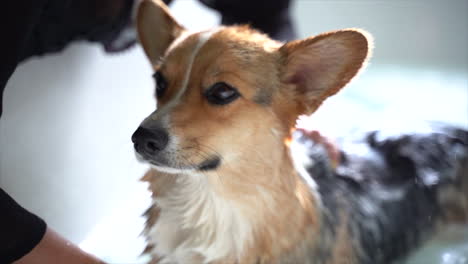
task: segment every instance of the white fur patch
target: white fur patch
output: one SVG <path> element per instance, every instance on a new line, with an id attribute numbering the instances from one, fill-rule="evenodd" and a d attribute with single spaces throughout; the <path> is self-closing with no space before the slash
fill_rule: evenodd
<path id="1" fill-rule="evenodd" d="M 237 258 L 241 255 L 246 243 L 251 240 L 252 229 L 248 220 L 243 215 L 240 208 L 232 201 L 226 200 L 213 190 L 206 175 L 199 174 L 177 175 L 177 184 L 166 197 L 157 197 L 154 201 L 161 210 L 158 220 L 149 233 L 149 241 L 155 245 L 154 253 L 163 257 L 161 263 L 195 264 L 200 263 L 208 263 L 229 256 Z M 194 259 L 201 259 L 200 261 L 195 262 Z"/>

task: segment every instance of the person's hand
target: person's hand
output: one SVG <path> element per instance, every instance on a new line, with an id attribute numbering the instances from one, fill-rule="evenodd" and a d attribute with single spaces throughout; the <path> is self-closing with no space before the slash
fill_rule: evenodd
<path id="1" fill-rule="evenodd" d="M 104 264 L 104 262 L 85 252 L 75 245 L 65 239 L 51 229 L 48 228 L 44 236 L 38 245 L 29 253 L 14 263 L 15 264 L 65 264 L 63 263 L 72 264 Z"/>

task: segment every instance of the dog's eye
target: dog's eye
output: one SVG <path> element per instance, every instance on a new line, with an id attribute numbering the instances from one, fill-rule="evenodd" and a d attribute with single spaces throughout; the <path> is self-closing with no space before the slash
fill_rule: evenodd
<path id="1" fill-rule="evenodd" d="M 161 98 L 164 94 L 167 89 L 167 82 L 163 75 L 158 71 L 153 74 L 153 78 L 155 79 L 156 85 L 156 94 L 157 98 Z"/>
<path id="2" fill-rule="evenodd" d="M 205 93 L 205 96 L 210 103 L 212 104 L 219 105 L 223 105 L 228 104 L 240 97 L 240 93 L 234 88 L 227 84 L 223 82 L 219 82 L 210 87 Z"/>

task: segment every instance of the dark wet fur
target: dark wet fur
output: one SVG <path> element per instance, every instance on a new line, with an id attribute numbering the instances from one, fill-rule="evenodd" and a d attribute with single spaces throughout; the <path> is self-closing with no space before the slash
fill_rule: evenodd
<path id="1" fill-rule="evenodd" d="M 314 260 L 310 263 L 325 263 L 330 260 L 333 247 L 336 243 L 337 229 L 341 224 L 345 224 L 352 242 L 351 246 L 356 256 L 356 263 L 382 264 L 395 262 L 401 260 L 424 241 L 431 237 L 438 227 L 454 219 L 453 214 L 457 215 L 456 219 L 466 224 L 468 212 L 466 207 L 468 184 L 468 131 L 451 127 L 442 127 L 426 133 L 414 133 L 395 135 L 388 137 L 382 136 L 382 132 L 373 132 L 363 135 L 360 140 L 343 146 L 341 165 L 334 170 L 330 168 L 326 154 L 316 145 L 310 147 L 308 155 L 316 162 L 307 169 L 318 184 L 324 211 L 322 217 L 321 240 L 326 241 L 313 250 Z M 457 199 L 442 200 L 444 192 L 448 192 Z M 355 153 L 355 146 L 366 152 Z M 307 143 L 307 139 L 303 137 L 297 140 Z M 343 212 L 348 222 L 343 223 Z"/>

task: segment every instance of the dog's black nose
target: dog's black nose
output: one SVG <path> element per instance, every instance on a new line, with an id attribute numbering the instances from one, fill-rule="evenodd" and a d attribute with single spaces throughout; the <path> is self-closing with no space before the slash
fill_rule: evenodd
<path id="1" fill-rule="evenodd" d="M 152 129 L 146 128 L 140 126 L 134 133 L 132 136 L 132 141 L 134 144 L 135 149 L 139 152 L 141 152 L 152 155 L 164 149 L 167 145 L 169 140 L 168 133 L 164 129 L 160 128 L 156 128 Z"/>

